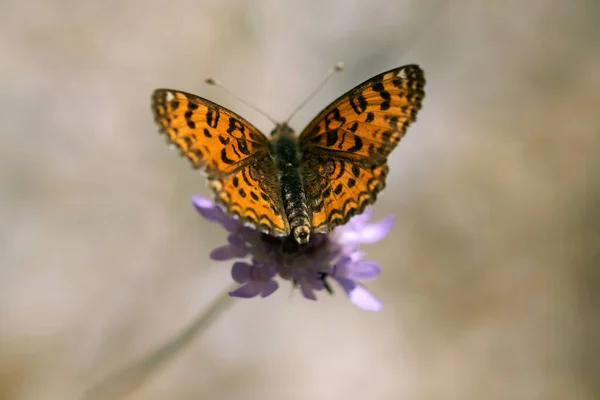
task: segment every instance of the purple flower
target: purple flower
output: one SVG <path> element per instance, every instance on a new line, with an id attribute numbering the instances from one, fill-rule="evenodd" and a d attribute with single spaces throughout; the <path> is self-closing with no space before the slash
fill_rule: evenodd
<path id="1" fill-rule="evenodd" d="M 195 195 L 192 202 L 200 214 L 209 221 L 216 222 L 223 226 L 228 233 L 228 244 L 215 249 L 211 253 L 211 259 L 221 261 L 235 259 L 246 259 L 246 261 L 235 261 L 231 272 L 233 279 L 242 286 L 229 293 L 233 297 L 250 298 L 258 296 L 267 297 L 279 288 L 275 277 L 290 281 L 299 288 L 305 299 L 317 300 L 315 292 L 325 290 L 331 294 L 330 278 L 336 282 L 346 293 L 353 304 L 365 310 L 377 311 L 382 308 L 382 303 L 357 282 L 375 278 L 381 273 L 379 265 L 373 261 L 363 260 L 365 253 L 359 250 L 360 243 L 374 243 L 384 238 L 392 228 L 394 221 L 393 216 L 376 223 L 369 224 L 372 213 L 371 209 L 367 209 L 363 214 L 353 217 L 347 224 L 338 227 L 328 234 L 312 234 L 309 243 L 300 246 L 293 238 L 278 238 L 260 232 L 242 224 L 228 214 L 211 200 Z"/>

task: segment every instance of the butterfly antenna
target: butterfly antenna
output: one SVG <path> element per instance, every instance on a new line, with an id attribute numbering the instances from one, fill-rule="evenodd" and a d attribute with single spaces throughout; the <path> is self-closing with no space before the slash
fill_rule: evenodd
<path id="1" fill-rule="evenodd" d="M 288 123 L 300 109 L 304 107 L 323 87 L 333 75 L 334 73 L 343 71 L 345 65 L 341 62 L 339 62 L 329 71 L 321 82 L 317 87 L 290 115 L 285 122 Z"/>
<path id="2" fill-rule="evenodd" d="M 271 121 L 274 125 L 278 125 L 278 121 L 273 118 L 265 112 L 259 108 L 237 96 L 237 95 L 228 89 L 219 81 L 210 77 L 208 77 L 203 80 L 206 84 L 218 87 L 224 90 L 236 99 L 249 107 L 262 115 Z"/>

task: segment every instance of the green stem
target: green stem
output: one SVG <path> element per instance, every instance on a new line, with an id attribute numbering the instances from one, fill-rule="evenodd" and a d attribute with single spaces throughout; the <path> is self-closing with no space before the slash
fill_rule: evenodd
<path id="1" fill-rule="evenodd" d="M 185 329 L 179 334 L 140 359 L 101 380 L 86 391 L 82 398 L 84 400 L 98 400 L 122 398 L 133 392 L 137 388 L 159 367 L 179 352 L 200 333 L 208 328 L 217 316 L 227 309 L 232 303 L 234 299 L 227 294 L 232 289 L 228 289 L 213 300 L 201 314 Z"/>

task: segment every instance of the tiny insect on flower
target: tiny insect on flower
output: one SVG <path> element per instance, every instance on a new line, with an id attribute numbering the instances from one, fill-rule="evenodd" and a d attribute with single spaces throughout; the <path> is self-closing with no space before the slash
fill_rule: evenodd
<path id="1" fill-rule="evenodd" d="M 363 259 L 365 253 L 359 250 L 360 244 L 377 242 L 385 237 L 393 226 L 394 218 L 390 216 L 377 223 L 369 223 L 372 215 L 371 209 L 367 209 L 363 214 L 353 217 L 346 225 L 340 226 L 327 234 L 316 234 L 311 236 L 308 244 L 300 245 L 292 238 L 279 238 L 262 233 L 237 221 L 211 200 L 200 196 L 193 196 L 193 203 L 198 212 L 207 220 L 220 224 L 228 233 L 227 244 L 213 250 L 209 256 L 214 260 L 221 261 L 239 259 L 233 263 L 231 273 L 233 278 L 240 286 L 229 293 L 232 297 L 251 298 L 258 296 L 267 297 L 278 289 L 277 277 L 291 282 L 298 287 L 306 299 L 317 300 L 315 293 L 324 290 L 334 293 L 329 280 L 335 281 L 345 292 L 353 304 L 365 310 L 379 311 L 383 304 L 358 282 L 375 278 L 381 273 L 380 267 L 376 262 Z"/>

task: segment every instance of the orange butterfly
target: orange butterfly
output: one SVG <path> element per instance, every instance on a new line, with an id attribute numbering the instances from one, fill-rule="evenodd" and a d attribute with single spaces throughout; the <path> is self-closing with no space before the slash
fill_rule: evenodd
<path id="1" fill-rule="evenodd" d="M 342 224 L 374 202 L 378 194 L 385 186 L 385 179 L 388 171 L 387 158 L 415 119 L 423 98 L 425 81 L 422 69 L 416 65 L 407 65 L 380 74 L 364 82 L 340 97 L 327 107 L 297 136 L 286 122 L 277 124 L 269 140 L 251 124 L 237 114 L 206 99 L 187 93 L 169 89 L 158 89 L 153 93 L 152 107 L 156 121 L 171 143 L 175 144 L 196 168 L 201 168 L 207 173 L 209 184 L 221 204 L 242 222 L 274 236 L 293 236 L 298 243 L 308 243 L 311 233 L 325 233 Z"/>

